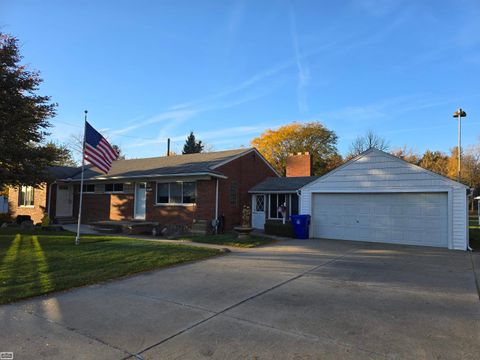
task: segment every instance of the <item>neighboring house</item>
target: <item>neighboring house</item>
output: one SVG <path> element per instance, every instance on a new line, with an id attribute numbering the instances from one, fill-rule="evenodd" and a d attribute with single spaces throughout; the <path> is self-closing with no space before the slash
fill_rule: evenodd
<path id="1" fill-rule="evenodd" d="M 255 148 L 250 148 L 206 153 L 114 161 L 110 172 L 106 175 L 93 166 L 86 166 L 84 174 L 84 188 L 82 216 L 82 223 L 88 223 L 105 220 L 138 220 L 155 221 L 162 224 L 191 226 L 194 221 L 204 220 L 209 222 L 218 217 L 223 217 L 226 230 L 241 223 L 241 210 L 244 205 L 250 205 L 248 189 L 268 177 L 279 175 Z M 34 189 L 23 187 L 14 190 L 10 199 L 18 199 L 17 204 L 12 206 L 13 215 L 26 214 L 31 215 L 35 222 L 40 221 L 44 210 L 57 219 L 75 219 L 78 214 L 78 208 L 81 173 L 79 168 L 63 168 L 66 172 L 60 176 L 55 175 L 56 181 Z"/>
<path id="2" fill-rule="evenodd" d="M 269 179 L 251 188 L 254 226 L 262 229 L 265 218 L 270 219 L 281 218 L 275 208 L 279 202 L 286 200 L 290 213 L 296 213 L 296 204 L 297 200 L 300 214 L 311 214 L 310 238 L 322 238 L 443 247 L 451 249 L 466 250 L 468 245 L 468 233 L 467 186 L 409 163 L 394 156 L 376 149 L 371 149 L 321 177 L 313 178 L 306 177 Z M 304 155 L 303 167 L 299 167 L 304 169 L 307 159 Z M 296 194 L 300 194 L 298 200 Z"/>
<path id="3" fill-rule="evenodd" d="M 31 216 L 33 222 L 37 223 L 41 222 L 45 212 L 55 215 L 55 213 L 50 213 L 51 203 L 55 203 L 56 195 L 56 186 L 54 182 L 54 179 L 66 178 L 78 173 L 79 169 L 75 167 L 54 166 L 48 168 L 48 172 L 53 181 L 49 182 L 43 183 L 37 187 L 27 186 L 9 187 L 9 210 L 12 216 L 14 217 L 18 215 L 27 215 Z"/>

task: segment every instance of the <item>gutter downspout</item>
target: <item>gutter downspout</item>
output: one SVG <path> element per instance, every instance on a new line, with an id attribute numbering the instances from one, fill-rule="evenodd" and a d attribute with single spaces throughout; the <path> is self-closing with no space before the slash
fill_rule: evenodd
<path id="1" fill-rule="evenodd" d="M 219 180 L 217 177 L 216 181 L 216 185 L 215 202 L 215 218 L 217 225 L 215 228 L 215 232 L 217 235 L 218 231 L 218 221 L 219 203 Z"/>

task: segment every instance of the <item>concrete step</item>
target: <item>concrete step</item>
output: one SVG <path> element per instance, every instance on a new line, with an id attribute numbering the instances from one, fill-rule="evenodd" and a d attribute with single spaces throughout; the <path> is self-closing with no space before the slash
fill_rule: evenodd
<path id="1" fill-rule="evenodd" d="M 58 224 L 73 224 L 77 223 L 78 219 L 74 217 L 57 217 L 56 220 Z"/>

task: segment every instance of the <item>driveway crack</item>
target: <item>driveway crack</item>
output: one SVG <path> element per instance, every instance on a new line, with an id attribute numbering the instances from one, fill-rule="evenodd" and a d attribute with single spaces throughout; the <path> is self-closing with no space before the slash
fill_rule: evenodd
<path id="1" fill-rule="evenodd" d="M 126 357 L 129 358 L 135 355 L 124 349 L 119 348 L 113 345 L 108 343 L 101 339 L 86 333 L 84 333 L 75 328 L 71 327 L 65 325 L 50 319 L 42 316 L 34 312 L 33 312 L 26 310 L 22 310 L 26 313 L 41 319 L 45 321 L 49 322 L 61 327 L 62 328 L 75 333 L 82 336 L 100 343 L 106 346 L 111 348 L 122 352 L 129 355 Z"/>
<path id="2" fill-rule="evenodd" d="M 212 315 L 189 326 L 183 329 L 140 351 L 136 354 L 142 354 L 147 351 L 155 347 L 159 346 L 172 339 L 196 327 L 205 323 L 210 320 L 231 310 L 249 301 L 259 297 L 263 295 L 300 278 L 324 266 L 326 266 L 334 262 L 338 261 L 355 252 L 360 249 L 353 249 L 340 256 L 335 257 L 330 260 L 315 266 L 299 274 L 268 288 L 250 296 Z M 132 358 L 129 356 L 123 359 Z"/>

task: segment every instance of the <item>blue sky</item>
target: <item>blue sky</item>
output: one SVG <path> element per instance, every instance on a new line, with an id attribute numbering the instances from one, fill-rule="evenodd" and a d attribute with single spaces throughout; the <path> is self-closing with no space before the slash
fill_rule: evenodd
<path id="1" fill-rule="evenodd" d="M 463 144 L 468 145 L 480 142 L 480 4 L 478 0 L 400 1 L 388 0 L 336 1 L 205 1 L 201 0 L 147 1 L 40 1 L 0 0 L 0 27 L 19 38 L 24 61 L 40 71 L 44 80 L 41 90 L 59 104 L 57 116 L 53 119 L 52 138 L 66 142 L 71 134 L 81 132 L 84 109 L 89 109 L 89 121 L 121 147 L 128 157 L 160 156 L 165 153 L 167 136 L 172 138 L 174 151 L 180 152 L 187 134 L 192 130 L 212 149 L 221 150 L 249 144 L 250 139 L 267 129 L 293 122 L 319 121 L 337 133 L 339 151 L 345 155 L 353 138 L 371 129 L 388 140 L 393 148 L 408 146 L 419 152 L 429 149 L 446 151 L 457 144 L 457 124 L 451 115 L 460 105 L 469 115 L 463 123 Z"/>

